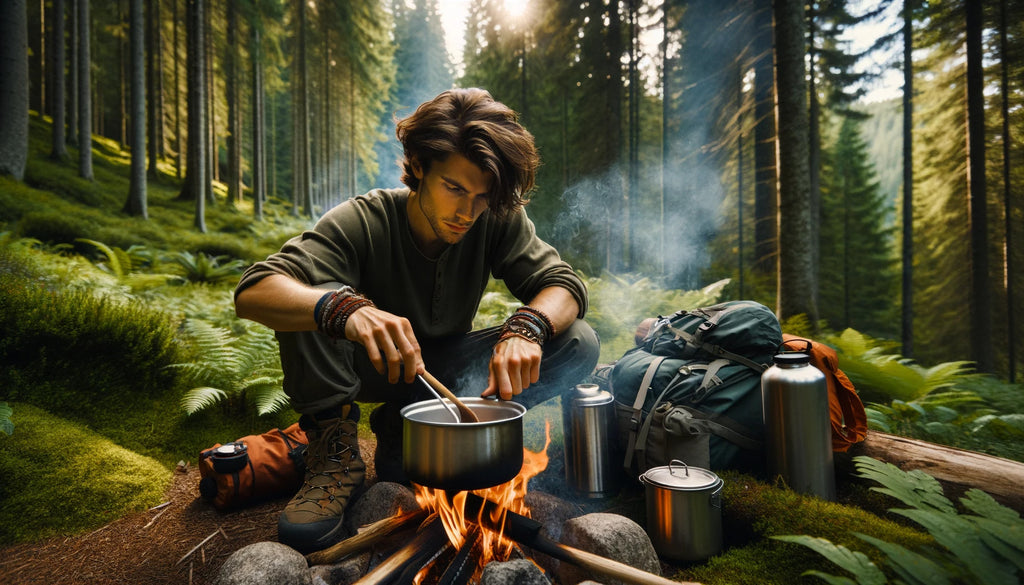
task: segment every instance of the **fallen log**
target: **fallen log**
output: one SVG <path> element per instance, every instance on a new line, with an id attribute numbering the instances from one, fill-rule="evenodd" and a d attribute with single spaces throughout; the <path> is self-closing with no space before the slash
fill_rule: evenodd
<path id="1" fill-rule="evenodd" d="M 976 488 L 989 494 L 1000 503 L 1020 513 L 1024 512 L 1024 463 L 981 453 L 898 436 L 881 432 L 869 431 L 864 441 L 853 445 L 846 454 L 836 454 L 838 465 L 853 467 L 849 459 L 863 455 L 889 463 L 905 471 L 918 469 L 934 477 L 942 485 L 947 497 L 954 501 L 970 488 Z"/>

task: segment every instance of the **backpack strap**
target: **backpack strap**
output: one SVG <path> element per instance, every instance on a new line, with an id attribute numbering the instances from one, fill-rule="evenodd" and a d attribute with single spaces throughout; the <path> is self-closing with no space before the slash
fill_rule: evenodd
<path id="1" fill-rule="evenodd" d="M 749 450 L 759 449 L 762 445 L 761 441 L 751 438 L 749 429 L 737 422 L 723 415 L 708 414 L 698 409 L 681 406 L 672 407 L 686 410 L 691 418 L 690 423 L 694 427 L 723 438 L 740 447 Z"/>
<path id="2" fill-rule="evenodd" d="M 294 441 L 282 430 L 280 428 L 275 429 L 284 441 L 288 449 L 288 455 L 299 472 L 303 473 L 305 469 L 304 455 L 306 450 L 307 445 Z"/>
<path id="3" fill-rule="evenodd" d="M 765 364 L 760 364 L 741 355 L 729 351 L 719 345 L 704 342 L 703 340 L 694 335 L 670 325 L 667 325 L 668 330 L 688 344 L 695 346 L 713 355 L 745 365 L 758 372 L 764 372 L 769 366 Z M 704 328 L 710 321 L 700 326 L 701 330 L 705 331 L 711 327 Z"/>
<path id="4" fill-rule="evenodd" d="M 630 420 L 630 425 L 629 438 L 627 443 L 625 457 L 623 465 L 628 470 L 631 466 L 634 452 L 637 445 L 637 434 L 641 424 L 642 410 L 646 397 L 657 371 L 661 364 L 666 358 L 666 356 L 655 356 L 648 366 L 637 392 L 632 408 L 633 411 Z"/>

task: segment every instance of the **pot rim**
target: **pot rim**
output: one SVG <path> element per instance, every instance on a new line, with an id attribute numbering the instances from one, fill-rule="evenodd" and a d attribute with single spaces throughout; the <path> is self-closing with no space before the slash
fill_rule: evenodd
<path id="1" fill-rule="evenodd" d="M 403 419 L 412 423 L 429 426 L 438 427 L 479 428 L 513 421 L 523 418 L 527 411 L 526 407 L 516 402 L 478 397 L 459 398 L 464 404 L 476 413 L 481 420 L 477 422 L 458 422 L 451 420 L 451 416 L 444 406 L 435 398 L 425 400 L 412 403 L 402 408 L 400 412 Z M 432 414 L 440 411 L 447 420 L 430 420 L 417 416 L 426 413 Z M 451 404 L 447 399 L 443 399 L 446 403 Z M 492 416 L 495 414 L 507 416 Z"/>

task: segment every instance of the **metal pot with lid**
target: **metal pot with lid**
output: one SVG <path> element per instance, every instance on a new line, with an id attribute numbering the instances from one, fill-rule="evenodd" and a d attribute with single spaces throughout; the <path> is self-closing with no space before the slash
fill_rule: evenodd
<path id="1" fill-rule="evenodd" d="M 720 552 L 723 548 L 721 498 L 724 482 L 720 477 L 706 469 L 688 466 L 680 460 L 672 460 L 669 465 L 651 468 L 640 476 L 640 480 L 645 486 L 647 531 L 657 552 L 663 557 L 684 562 L 702 561 Z"/>

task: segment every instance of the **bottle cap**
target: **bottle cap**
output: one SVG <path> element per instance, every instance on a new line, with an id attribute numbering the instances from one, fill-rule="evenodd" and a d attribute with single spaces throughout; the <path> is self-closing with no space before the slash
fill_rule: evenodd
<path id="1" fill-rule="evenodd" d="M 810 356 L 808 354 L 799 352 L 783 352 L 775 355 L 773 359 L 775 364 L 786 365 L 795 365 L 808 364 L 810 360 Z"/>

